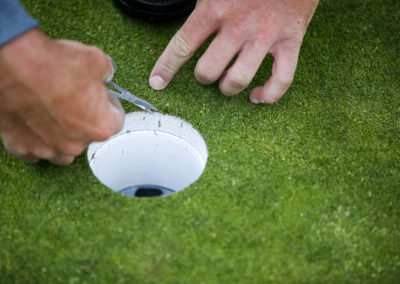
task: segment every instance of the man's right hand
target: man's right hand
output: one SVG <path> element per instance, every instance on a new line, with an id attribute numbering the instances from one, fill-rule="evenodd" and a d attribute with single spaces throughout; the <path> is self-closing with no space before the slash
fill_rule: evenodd
<path id="1" fill-rule="evenodd" d="M 59 41 L 51 40 L 40 31 L 36 29 L 28 32 L 7 44 L 0 49 L 0 129 L 4 145 L 11 153 L 29 162 L 36 162 L 43 159 L 59 165 L 68 165 L 93 141 L 103 141 L 121 129 L 124 121 L 124 111 L 115 96 L 107 94 L 103 81 L 107 78 L 112 76 L 113 71 L 111 61 L 99 48 L 87 46 L 77 42 L 63 40 Z"/>
<path id="2" fill-rule="evenodd" d="M 212 34 L 217 34 L 204 53 L 198 61 L 194 70 L 196 79 L 203 84 L 211 84 L 219 79 L 219 87 L 222 93 L 229 96 L 235 95 L 247 88 L 267 54 L 271 54 L 274 58 L 271 76 L 264 85 L 253 89 L 249 96 L 252 103 L 274 103 L 287 91 L 293 80 L 297 64 L 300 47 L 308 25 L 320 0 L 198 0 L 196 7 L 179 31 L 175 34 L 155 65 L 149 79 L 150 86 L 156 90 L 162 90 L 168 85 L 178 70 L 194 55 L 196 51 Z M 230 61 L 234 64 L 229 66 Z"/>

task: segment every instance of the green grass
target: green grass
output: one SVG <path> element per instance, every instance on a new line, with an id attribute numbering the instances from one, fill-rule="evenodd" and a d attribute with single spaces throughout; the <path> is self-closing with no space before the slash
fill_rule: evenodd
<path id="1" fill-rule="evenodd" d="M 121 15 L 109 0 L 41 1 L 25 0 L 24 5 L 41 23 L 42 29 L 53 38 L 68 38 L 99 46 L 117 61 L 119 68 L 114 80 L 166 113 L 182 117 L 192 124 L 204 135 L 209 151 L 207 167 L 199 180 L 181 193 L 164 198 L 146 199 L 133 199 L 111 192 L 92 175 L 84 154 L 70 167 L 57 167 L 44 162 L 30 166 L 0 149 L 0 283 L 35 283 L 265 283 L 400 283 L 400 2 L 393 0 L 322 1 L 307 32 L 304 42 L 294 83 L 286 95 L 277 103 L 271 106 L 250 104 L 247 97 L 250 88 L 263 84 L 270 74 L 272 58 L 267 58 L 249 89 L 234 98 L 221 96 L 216 85 L 203 87 L 194 80 L 195 58 L 185 65 L 168 88 L 161 92 L 152 91 L 147 83 L 148 76 L 158 56 L 182 22 L 163 24 L 150 24 Z M 122 103 L 127 112 L 138 110 L 128 103 Z"/>

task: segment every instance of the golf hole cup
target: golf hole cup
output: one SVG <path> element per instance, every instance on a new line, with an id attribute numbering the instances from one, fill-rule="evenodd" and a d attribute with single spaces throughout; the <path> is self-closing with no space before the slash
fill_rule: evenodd
<path id="1" fill-rule="evenodd" d="M 88 159 L 90 167 L 95 176 L 106 186 L 113 190 L 132 197 L 151 197 L 168 195 L 182 190 L 197 180 L 202 173 L 206 165 L 208 154 L 204 139 L 191 125 L 180 118 L 155 112 L 134 112 L 126 115 L 123 129 L 117 134 L 103 142 L 95 142 L 89 145 L 88 152 Z"/>

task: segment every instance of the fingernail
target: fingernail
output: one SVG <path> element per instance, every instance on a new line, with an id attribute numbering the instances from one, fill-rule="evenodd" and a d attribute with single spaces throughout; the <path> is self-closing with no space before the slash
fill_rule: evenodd
<path id="1" fill-rule="evenodd" d="M 107 83 L 108 82 L 112 80 L 114 73 L 110 73 L 112 74 L 106 74 L 104 80 L 103 81 Z"/>
<path id="2" fill-rule="evenodd" d="M 112 70 L 110 70 L 110 73 L 105 75 L 104 82 L 108 82 L 111 81 L 115 73 L 116 69 L 116 64 L 115 62 L 110 56 L 106 55 L 108 57 L 112 64 Z"/>
<path id="3" fill-rule="evenodd" d="M 264 100 L 263 101 L 261 98 L 260 103 L 265 103 Z"/>
<path id="4" fill-rule="evenodd" d="M 258 100 L 258 99 L 252 98 L 250 99 L 252 103 L 257 104 L 261 102 Z"/>
<path id="5" fill-rule="evenodd" d="M 166 83 L 163 78 L 158 75 L 154 75 L 156 76 L 152 76 L 149 81 L 150 86 L 155 90 L 161 90 L 165 88 L 166 87 Z"/>
<path id="6" fill-rule="evenodd" d="M 121 114 L 124 115 L 124 110 L 120 102 L 117 97 L 113 94 L 109 92 L 107 92 L 109 102 L 111 103 L 111 110 L 115 113 Z"/>

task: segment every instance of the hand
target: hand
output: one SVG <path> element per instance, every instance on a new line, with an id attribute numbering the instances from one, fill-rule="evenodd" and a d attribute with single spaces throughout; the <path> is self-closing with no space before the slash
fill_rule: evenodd
<path id="1" fill-rule="evenodd" d="M 201 84 L 210 84 L 219 79 L 219 88 L 224 95 L 236 95 L 247 87 L 255 75 L 265 56 L 269 53 L 274 57 L 272 75 L 264 86 L 253 89 L 250 94 L 250 100 L 255 103 L 274 103 L 284 94 L 292 83 L 298 59 L 300 47 L 309 22 L 318 4 L 318 0 L 252 0 L 248 1 L 238 0 L 198 0 L 196 8 L 179 31 L 173 37 L 154 67 L 149 80 L 152 89 L 160 90 L 166 87 L 183 64 L 192 57 L 195 52 L 211 34 L 216 33 L 216 36 L 198 62 L 195 68 L 195 77 Z M 239 54 L 233 65 L 225 72 L 227 66 L 236 54 Z"/>
<path id="2" fill-rule="evenodd" d="M 110 59 L 98 47 L 91 47 L 72 41 L 55 41 L 50 39 L 38 30 L 32 30 L 0 48 L 0 128 L 5 147 L 13 154 L 30 162 L 36 162 L 42 159 L 48 160 L 54 164 L 67 165 L 73 162 L 74 158 L 82 152 L 90 142 L 104 140 L 122 128 L 124 117 L 123 110 L 118 101 L 112 96 L 107 95 L 103 82 L 106 77 L 112 76 L 113 71 Z M 116 100 L 110 103 L 112 97 Z"/>

